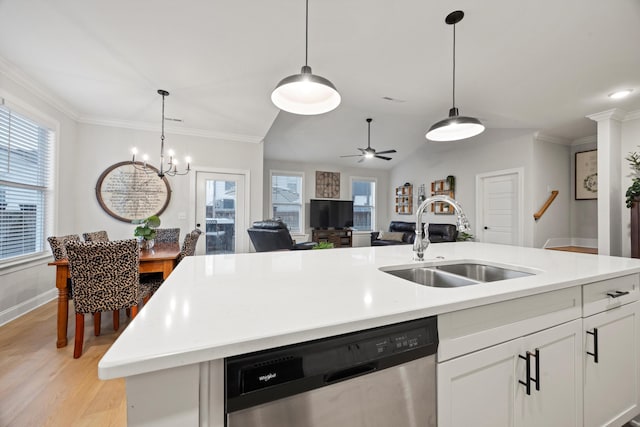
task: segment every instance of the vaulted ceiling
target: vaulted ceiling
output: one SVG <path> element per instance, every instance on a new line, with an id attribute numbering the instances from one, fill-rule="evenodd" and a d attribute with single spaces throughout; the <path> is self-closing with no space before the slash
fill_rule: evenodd
<path id="1" fill-rule="evenodd" d="M 640 109 L 640 3 L 636 0 L 540 0 L 533 2 L 506 0 L 347 0 L 309 0 L 309 64 L 315 73 L 332 80 L 344 99 L 337 109 L 324 115 L 307 117 L 281 112 L 269 101 L 272 88 L 285 76 L 298 73 L 304 62 L 304 0 L 235 1 L 205 0 L 113 0 L 106 2 L 71 0 L 0 0 L 0 67 L 15 76 L 21 76 L 49 93 L 81 122 L 160 127 L 160 100 L 157 89 L 169 90 L 166 116 L 184 120 L 168 123 L 171 130 L 212 136 L 229 140 L 256 142 L 266 138 L 265 157 L 355 165 L 356 158 L 341 159 L 337 156 L 356 153 L 356 147 L 366 147 L 366 117 L 373 117 L 371 143 L 377 150 L 398 149 L 393 161 L 361 164 L 370 167 L 391 167 L 426 143 L 424 134 L 431 124 L 445 117 L 451 105 L 452 28 L 444 23 L 444 17 L 455 9 L 465 10 L 466 17 L 457 27 L 457 102 L 462 114 L 477 116 L 490 128 L 527 128 L 570 140 L 595 134 L 595 124 L 584 116 L 616 107 L 630 111 Z M 635 89 L 626 100 L 614 102 L 606 95 L 622 87 Z"/>

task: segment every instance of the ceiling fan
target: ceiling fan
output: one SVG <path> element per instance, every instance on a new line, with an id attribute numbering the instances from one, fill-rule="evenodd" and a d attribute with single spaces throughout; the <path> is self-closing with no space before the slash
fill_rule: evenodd
<path id="1" fill-rule="evenodd" d="M 383 159 L 388 161 L 393 159 L 389 157 L 381 156 L 383 154 L 396 153 L 396 149 L 381 151 L 378 152 L 370 146 L 370 125 L 372 121 L 372 118 L 367 118 L 366 120 L 368 124 L 368 145 L 366 149 L 360 148 L 356 148 L 361 151 L 361 154 L 339 156 L 342 157 L 363 157 L 357 162 L 360 163 L 366 159 L 375 158 Z"/>

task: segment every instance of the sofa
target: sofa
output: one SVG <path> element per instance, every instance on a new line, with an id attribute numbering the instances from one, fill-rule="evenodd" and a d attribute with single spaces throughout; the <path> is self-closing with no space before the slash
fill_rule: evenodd
<path id="1" fill-rule="evenodd" d="M 388 232 L 371 232 L 371 246 L 385 246 L 403 244 L 413 244 L 415 237 L 415 222 L 391 221 Z M 456 241 L 458 232 L 456 225 L 450 224 L 439 224 L 433 223 L 428 225 L 429 240 L 431 243 L 450 242 Z"/>

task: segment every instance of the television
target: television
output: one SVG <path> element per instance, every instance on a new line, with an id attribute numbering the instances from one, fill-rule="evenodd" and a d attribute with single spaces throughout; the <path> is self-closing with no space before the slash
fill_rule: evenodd
<path id="1" fill-rule="evenodd" d="M 353 226 L 353 202 L 350 200 L 337 200 L 315 199 L 310 199 L 310 227 L 316 229 L 328 229 L 332 228 L 337 229 L 347 228 Z"/>

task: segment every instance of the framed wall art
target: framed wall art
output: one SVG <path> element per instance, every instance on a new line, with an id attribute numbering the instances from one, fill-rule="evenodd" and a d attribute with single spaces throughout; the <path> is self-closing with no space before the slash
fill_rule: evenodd
<path id="1" fill-rule="evenodd" d="M 575 200 L 588 200 L 597 199 L 598 184 L 597 167 L 597 150 L 592 150 L 575 153 Z"/>
<path id="2" fill-rule="evenodd" d="M 97 200 L 105 212 L 111 216 L 123 222 L 131 222 L 131 220 L 147 218 L 152 215 L 160 215 L 169 204 L 171 193 L 170 185 L 166 177 L 160 178 L 157 169 L 147 163 L 145 168 L 143 163 L 126 161 L 115 164 L 109 167 L 100 175 L 95 188 Z"/>
<path id="3" fill-rule="evenodd" d="M 316 171 L 316 198 L 333 198 L 340 199 L 340 172 L 332 172 Z"/>

